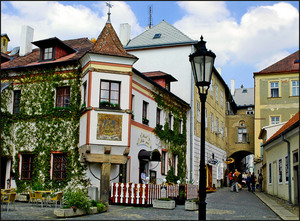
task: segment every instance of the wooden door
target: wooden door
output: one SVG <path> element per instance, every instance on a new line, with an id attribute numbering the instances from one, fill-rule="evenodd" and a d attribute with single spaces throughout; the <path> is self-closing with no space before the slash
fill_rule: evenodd
<path id="1" fill-rule="evenodd" d="M 208 165 L 207 166 L 207 185 L 205 186 L 210 187 L 214 186 L 212 184 L 212 166 Z"/>

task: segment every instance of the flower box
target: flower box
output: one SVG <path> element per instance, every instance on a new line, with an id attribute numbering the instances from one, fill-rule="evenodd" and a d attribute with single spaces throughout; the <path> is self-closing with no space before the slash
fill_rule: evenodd
<path id="1" fill-rule="evenodd" d="M 98 207 L 90 207 L 90 209 L 88 213 L 89 214 L 94 214 L 98 213 L 97 208 Z"/>
<path id="2" fill-rule="evenodd" d="M 192 201 L 193 202 L 189 201 L 186 201 L 185 204 L 185 210 L 193 211 L 198 210 L 198 204 L 197 203 Z"/>
<path id="3" fill-rule="evenodd" d="M 172 210 L 173 209 L 175 208 L 175 201 L 173 200 L 154 200 L 153 203 L 153 208 L 168 209 Z"/>
<path id="4" fill-rule="evenodd" d="M 87 214 L 86 210 L 81 209 L 77 208 L 75 211 L 71 208 L 69 208 L 63 209 L 59 208 L 54 210 L 54 215 L 56 215 L 58 217 L 71 217 L 85 215 Z"/>

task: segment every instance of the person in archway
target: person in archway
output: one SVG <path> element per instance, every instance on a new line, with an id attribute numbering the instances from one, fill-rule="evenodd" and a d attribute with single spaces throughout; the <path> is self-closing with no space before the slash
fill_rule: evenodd
<path id="1" fill-rule="evenodd" d="M 263 177 L 261 172 L 258 177 L 259 187 L 261 193 L 262 191 L 262 189 Z"/>
<path id="2" fill-rule="evenodd" d="M 141 176 L 142 184 L 146 184 L 146 171 L 145 168 L 141 174 Z"/>
<path id="3" fill-rule="evenodd" d="M 251 192 L 250 183 L 251 185 L 251 173 L 249 172 L 246 179 L 246 183 L 248 188 L 248 190 L 246 191 Z"/>
<path id="4" fill-rule="evenodd" d="M 251 176 L 251 182 L 252 192 L 255 192 L 256 176 L 254 175 L 254 171 Z"/>
<path id="5" fill-rule="evenodd" d="M 232 185 L 233 179 L 233 175 L 231 170 L 228 175 L 229 179 L 229 187 L 233 186 Z"/>

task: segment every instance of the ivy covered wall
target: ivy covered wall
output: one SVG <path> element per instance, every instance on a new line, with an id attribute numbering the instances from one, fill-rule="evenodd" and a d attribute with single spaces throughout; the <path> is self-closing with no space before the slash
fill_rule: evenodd
<path id="1" fill-rule="evenodd" d="M 173 123 L 173 130 L 171 130 L 169 123 L 167 118 L 164 125 L 158 125 L 154 128 L 154 132 L 160 139 L 164 146 L 173 157 L 174 153 L 178 157 L 177 172 L 178 170 L 177 176 L 174 175 L 174 171 L 170 164 L 170 170 L 168 171 L 167 182 L 171 182 L 175 183 L 178 179 L 183 183 L 185 182 L 187 169 L 186 160 L 187 135 L 186 127 L 187 122 L 187 113 L 189 106 L 179 101 L 176 102 L 174 98 L 167 94 L 159 90 L 153 93 L 154 98 L 157 103 L 158 107 L 164 110 L 164 111 L 173 115 L 174 122 Z M 182 121 L 182 131 L 180 134 L 180 121 Z"/>
<path id="2" fill-rule="evenodd" d="M 58 189 L 59 185 L 58 180 L 54 180 L 50 178 L 51 164 L 51 152 L 61 152 L 67 154 L 67 178 L 61 181 L 61 189 L 70 182 L 77 182 L 83 186 L 89 186 L 89 180 L 85 176 L 85 167 L 80 163 L 78 150 L 79 134 L 80 107 L 81 97 L 80 89 L 81 83 L 80 74 L 80 70 L 73 66 L 67 66 L 59 69 L 50 67 L 35 69 L 20 72 L 17 77 L 10 77 L 7 79 L 14 82 L 1 93 L 1 133 L 2 155 L 9 155 L 13 157 L 13 173 L 16 183 L 18 192 L 34 188 L 35 185 L 41 183 L 44 189 Z M 20 179 L 19 168 L 20 154 L 29 153 L 34 154 L 33 171 L 33 175 L 31 180 L 24 180 Z M 60 108 L 55 107 L 56 93 L 56 88 L 61 86 L 70 86 L 70 103 L 69 107 Z M 11 114 L 13 95 L 13 90 L 21 90 L 20 107 L 20 112 L 17 114 Z"/>

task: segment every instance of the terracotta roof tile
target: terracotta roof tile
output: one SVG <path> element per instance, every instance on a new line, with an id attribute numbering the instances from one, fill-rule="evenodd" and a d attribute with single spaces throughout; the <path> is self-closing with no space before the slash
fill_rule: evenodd
<path id="1" fill-rule="evenodd" d="M 112 55 L 116 56 L 132 58 L 136 58 L 135 56 L 128 53 L 127 52 L 124 48 L 115 31 L 111 23 L 106 23 L 106 24 L 95 43 L 93 47 L 90 51 L 94 53 L 102 54 L 107 55 Z"/>
<path id="2" fill-rule="evenodd" d="M 68 61 L 78 60 L 81 56 L 93 46 L 92 42 L 87 39 L 89 38 L 79 38 L 81 39 L 76 39 L 63 41 L 63 42 L 77 51 L 77 52 L 63 57 L 59 59 L 57 59 L 53 61 L 39 62 L 40 58 L 40 50 L 39 48 L 33 49 L 34 50 L 30 53 L 24 56 L 18 56 L 18 54 L 10 61 L 1 64 L 1 69 L 6 69 L 20 67 L 24 67 L 36 65 L 40 65 L 59 62 Z"/>
<path id="3" fill-rule="evenodd" d="M 297 113 L 286 123 L 275 133 L 265 142 L 265 144 L 269 143 L 271 141 L 276 137 L 284 132 L 293 125 L 298 122 L 299 122 L 299 112 Z"/>
<path id="4" fill-rule="evenodd" d="M 171 75 L 161 71 L 154 71 L 150 72 L 143 72 L 144 75 L 150 78 L 166 78 L 170 80 L 171 81 L 177 81 L 177 79 L 176 79 Z"/>
<path id="5" fill-rule="evenodd" d="M 259 72 L 253 73 L 256 74 L 261 74 L 272 73 L 291 72 L 299 72 L 299 51 L 296 51 L 296 52 L 279 61 L 268 67 Z M 294 62 L 297 61 L 298 59 L 298 62 Z"/>

